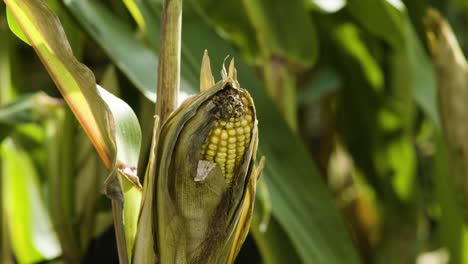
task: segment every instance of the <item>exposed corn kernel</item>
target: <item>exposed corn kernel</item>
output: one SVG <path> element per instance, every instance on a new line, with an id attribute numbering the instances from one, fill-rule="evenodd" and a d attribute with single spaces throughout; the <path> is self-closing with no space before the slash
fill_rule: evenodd
<path id="1" fill-rule="evenodd" d="M 212 142 L 210 143 L 217 144 L 219 142 L 219 138 L 215 136 L 212 136 L 210 140 Z"/>
<path id="2" fill-rule="evenodd" d="M 217 145 L 213 144 L 209 144 L 208 147 L 209 150 L 216 150 L 217 149 Z"/>
<path id="3" fill-rule="evenodd" d="M 215 161 L 218 163 L 225 163 L 226 161 L 226 159 L 225 158 L 217 157 L 216 156 Z"/>
<path id="4" fill-rule="evenodd" d="M 231 183 L 237 166 L 242 162 L 245 151 L 250 142 L 253 125 L 253 113 L 248 99 L 242 95 L 242 92 L 233 88 L 228 88 L 220 92 L 219 97 L 212 100 L 219 109 L 219 114 L 215 114 L 216 119 L 201 149 L 201 159 L 215 162 L 219 165 L 227 183 Z"/>
<path id="5" fill-rule="evenodd" d="M 221 138 L 222 140 L 226 140 L 230 137 L 229 136 L 226 130 L 223 130 L 221 134 Z"/>
<path id="6" fill-rule="evenodd" d="M 214 157 L 216 153 L 214 153 L 216 152 L 212 150 L 208 150 L 207 152 L 206 150 L 206 155 L 209 156 L 213 156 Z"/>
<path id="7" fill-rule="evenodd" d="M 245 147 L 244 146 L 240 146 L 237 150 L 238 153 L 241 153 L 245 151 Z"/>

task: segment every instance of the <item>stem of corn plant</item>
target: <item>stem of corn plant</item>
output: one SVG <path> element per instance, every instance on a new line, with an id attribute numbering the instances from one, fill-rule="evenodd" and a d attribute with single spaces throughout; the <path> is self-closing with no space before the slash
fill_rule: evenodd
<path id="1" fill-rule="evenodd" d="M 124 229 L 121 219 L 123 213 L 123 209 L 121 205 L 121 202 L 114 200 L 112 200 L 112 210 L 114 222 L 114 226 L 116 241 L 119 260 L 119 263 L 122 264 L 128 263 L 128 257 L 126 253 L 126 247 L 125 249 L 126 242 L 125 240 Z"/>
<path id="2" fill-rule="evenodd" d="M 92 154 L 91 153 L 94 149 L 84 133 L 80 133 L 78 136 L 77 142 L 83 146 L 83 151 L 78 156 L 80 171 L 80 175 L 76 177 L 87 177 L 87 181 L 86 188 L 82 188 L 87 191 L 84 195 L 86 198 L 84 204 L 86 205 L 81 211 L 79 218 L 81 221 L 78 231 L 80 235 L 79 248 L 82 250 L 86 250 L 93 237 L 97 216 L 96 212 L 98 200 L 101 193 L 102 176 L 107 175 L 105 170 L 98 155 Z M 90 177 L 87 175 L 93 175 Z"/>
<path id="3" fill-rule="evenodd" d="M 438 85 L 438 108 L 442 126 L 442 134 L 437 136 L 436 152 L 434 165 L 435 175 L 436 196 L 439 201 L 441 210 L 440 227 L 442 240 L 445 241 L 450 257 L 450 263 L 467 263 L 468 256 L 464 251 L 464 242 L 467 236 L 466 232 L 468 220 L 468 141 L 465 136 L 468 129 L 466 120 L 468 109 L 466 102 L 468 95 L 467 85 L 468 81 L 468 64 L 450 25 L 443 16 L 433 9 L 428 9 L 425 19 L 426 33 L 430 53 L 433 59 Z"/>
<path id="4" fill-rule="evenodd" d="M 468 108 L 466 104 L 468 97 L 468 91 L 467 87 L 468 79 L 468 64 L 453 32 L 447 21 L 435 10 L 429 10 L 426 19 L 429 48 L 434 62 L 438 88 L 438 108 L 442 123 L 442 128 L 449 150 L 451 158 L 451 168 L 460 186 L 461 198 L 464 213 L 465 223 L 468 223 L 468 141 L 466 137 L 468 130 L 467 118 L 468 114 Z"/>
<path id="5" fill-rule="evenodd" d="M 176 109 L 180 83 L 180 64 L 181 40 L 182 0 L 165 0 L 163 6 L 158 67 L 157 99 L 155 113 L 157 117 L 154 123 L 152 145 L 150 149 L 150 157 L 147 168 L 143 190 L 143 198 L 135 244 L 133 260 L 134 263 L 158 263 L 157 252 L 154 252 L 154 237 L 153 224 L 154 211 L 157 207 L 153 200 L 155 181 L 154 164 L 159 135 L 159 129 L 164 123 L 172 112 Z"/>
<path id="6" fill-rule="evenodd" d="M 59 108 L 54 111 L 54 117 L 46 121 L 47 140 L 47 149 L 49 160 L 48 173 L 50 184 L 50 189 L 52 196 L 50 201 L 54 224 L 62 248 L 64 260 L 69 263 L 79 263 L 80 251 L 74 230 L 73 211 L 73 190 L 74 186 L 73 181 L 74 177 L 72 164 L 73 160 L 71 148 L 73 140 L 73 130 L 74 126 L 72 113 L 65 109 Z"/>
<path id="7" fill-rule="evenodd" d="M 182 0 L 165 0 L 164 2 L 162 18 L 162 25 L 160 41 L 161 41 L 159 57 L 156 112 L 160 119 L 160 124 L 164 124 L 168 117 L 175 109 L 177 105 L 177 99 L 179 91 L 180 81 L 180 63 L 181 41 Z"/>

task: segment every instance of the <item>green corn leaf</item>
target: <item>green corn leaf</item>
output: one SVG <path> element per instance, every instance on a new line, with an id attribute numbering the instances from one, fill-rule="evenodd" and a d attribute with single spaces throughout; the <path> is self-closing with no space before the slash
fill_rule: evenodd
<path id="1" fill-rule="evenodd" d="M 108 126 L 109 122 L 106 114 L 109 111 L 97 93 L 95 86 L 94 76 L 90 70 L 76 60 L 72 53 L 70 46 L 56 16 L 49 10 L 43 1 L 33 0 L 34 1 L 8 0 L 5 3 L 15 17 L 29 41 L 43 62 L 67 102 L 94 144 L 98 152 L 105 163 L 109 166 L 115 151 L 115 147 L 106 131 L 110 131 Z"/>
<path id="2" fill-rule="evenodd" d="M 253 236 L 261 254 L 263 263 L 270 264 L 277 264 L 290 262 L 293 263 L 300 263 L 301 259 L 296 251 L 289 238 L 282 227 L 277 222 L 275 218 L 271 216 L 271 200 L 268 188 L 262 177 L 257 186 L 257 192 L 253 216 L 250 231 Z"/>
<path id="3" fill-rule="evenodd" d="M 10 9 L 7 8 L 6 10 L 8 25 L 12 32 L 19 38 L 24 42 L 29 45 L 31 45 L 25 34 L 22 30 L 19 24 L 15 18 L 12 14 L 10 10 Z"/>
<path id="4" fill-rule="evenodd" d="M 94 145 L 104 163 L 111 173 L 107 181 L 106 188 L 108 195 L 113 198 L 115 203 L 114 212 L 120 257 L 121 262 L 130 259 L 133 246 L 134 235 L 136 234 L 136 221 L 141 198 L 141 192 L 138 178 L 136 175 L 141 137 L 141 131 L 136 117 L 132 110 L 122 101 L 101 89 L 100 92 L 96 87 L 94 75 L 88 68 L 77 61 L 73 54 L 60 22 L 43 1 L 37 0 L 28 1 L 22 0 L 8 0 L 4 2 L 15 17 L 30 43 L 37 53 L 68 104 Z M 124 207 L 124 202 L 128 205 Z"/>
<path id="5" fill-rule="evenodd" d="M 98 90 L 101 96 L 108 106 L 114 118 L 115 126 L 115 136 L 117 151 L 116 159 L 117 161 L 107 181 L 107 192 L 110 197 L 124 203 L 117 206 L 121 206 L 123 217 L 123 227 L 125 234 L 127 258 L 131 259 L 137 229 L 137 225 L 142 195 L 141 188 L 138 177 L 136 174 L 141 142 L 141 132 L 137 117 L 129 106 L 125 102 L 98 86 Z"/>
<path id="6" fill-rule="evenodd" d="M 61 100 L 55 99 L 48 96 L 42 92 L 37 93 L 24 95 L 18 98 L 14 101 L 0 108 L 0 124 L 13 126 L 15 125 L 34 122 L 40 120 L 44 118 L 51 112 L 48 111 L 56 107 L 60 107 L 64 104 Z"/>
<path id="7" fill-rule="evenodd" d="M 257 41 L 255 30 L 246 11 L 243 1 L 223 1 L 204 0 L 200 1 L 192 1 L 196 9 L 209 21 L 210 25 L 221 31 L 226 33 L 227 37 L 240 48 L 245 57 L 253 61 L 260 56 L 259 45 Z"/>
<path id="8" fill-rule="evenodd" d="M 401 29 L 402 27 L 402 22 L 397 10 L 386 1 L 382 0 L 377 1 L 371 0 L 363 0 L 361 1 L 351 1 L 345 6 L 349 11 L 360 23 L 363 27 L 373 34 L 385 40 L 390 45 L 395 48 L 401 48 L 404 43 L 404 35 Z"/>
<path id="9" fill-rule="evenodd" d="M 384 82 L 383 73 L 376 59 L 371 54 L 366 45 L 359 35 L 359 31 L 358 27 L 350 23 L 344 23 L 341 25 L 337 26 L 333 35 L 336 39 L 336 41 L 344 51 L 356 60 L 361 66 L 370 85 L 376 90 L 382 90 Z"/>
<path id="10" fill-rule="evenodd" d="M 94 28 L 95 30 L 88 32 L 104 49 L 120 70 L 126 74 L 126 75 L 145 96 L 155 103 L 156 95 L 157 56 L 142 44 L 132 31 L 130 26 L 121 21 L 116 19 L 106 8 L 92 1 L 81 2 L 83 1 L 66 0 L 66 5 L 73 11 L 79 12 L 82 17 L 79 21 L 84 28 Z M 109 24 L 114 23 L 114 27 L 108 27 L 103 31 L 102 24 L 94 24 L 96 18 L 99 22 Z M 103 45 L 102 41 L 103 39 L 115 41 L 119 45 Z"/>
<path id="11" fill-rule="evenodd" d="M 292 64 L 307 67 L 311 66 L 317 58 L 318 50 L 314 26 L 305 6 L 304 1 L 297 0 L 289 1 L 287 4 L 282 1 L 222 1 L 205 0 L 201 1 L 193 1 L 193 4 L 211 21 L 218 26 L 224 31 L 242 48 L 250 53 L 257 49 L 263 58 L 275 57 L 283 59 Z M 287 19 L 288 23 L 284 23 Z"/>
<path id="12" fill-rule="evenodd" d="M 371 33 L 384 40 L 394 49 L 404 51 L 406 62 L 408 66 L 410 88 L 412 92 L 412 96 L 415 101 L 438 128 L 441 124 L 437 113 L 436 96 L 436 83 L 432 64 L 422 44 L 405 8 L 397 9 L 386 1 L 380 1 L 366 0 L 364 1 L 352 1 L 347 6 L 351 14 L 359 21 L 360 25 Z"/>
<path id="13" fill-rule="evenodd" d="M 407 58 L 409 77 L 409 82 L 413 99 L 421 108 L 436 127 L 440 127 L 440 120 L 437 105 L 437 97 L 436 80 L 433 65 L 421 42 L 418 38 L 417 34 L 407 14 L 404 14 L 404 22 L 403 29 L 406 42 L 405 49 L 405 54 Z"/>
<path id="14" fill-rule="evenodd" d="M 3 204 L 2 208 L 6 210 L 7 219 L 11 238 L 12 247 L 16 257 L 20 263 L 33 263 L 57 257 L 61 254 L 61 248 L 53 228 L 52 223 L 46 209 L 47 208 L 41 196 L 41 186 L 40 186 L 37 172 L 32 161 L 26 152 L 11 139 L 6 139 L 0 147 L 2 159 L 2 198 Z"/>

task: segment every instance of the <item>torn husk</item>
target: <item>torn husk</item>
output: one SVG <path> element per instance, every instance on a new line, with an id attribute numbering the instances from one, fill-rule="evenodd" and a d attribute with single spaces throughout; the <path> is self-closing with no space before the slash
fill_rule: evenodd
<path id="1" fill-rule="evenodd" d="M 252 99 L 247 91 L 240 88 L 236 78 L 234 64 L 230 65 L 229 76 L 224 68 L 224 79 L 208 88 L 213 81 L 209 68 L 209 61 L 206 53 L 202 68 L 201 93 L 185 101 L 169 118 L 162 128 L 157 158 L 157 191 L 155 197 L 157 204 L 155 219 L 156 245 L 160 263 L 232 263 L 246 237 L 250 222 L 256 183 L 258 173 L 253 164 L 258 141 L 255 109 Z"/>
<path id="2" fill-rule="evenodd" d="M 445 139 L 448 144 L 450 152 L 452 174 L 456 177 L 457 186 L 462 187 L 456 192 L 460 194 L 460 200 L 464 210 L 462 210 L 465 214 L 465 222 L 468 222 L 468 117 L 468 93 L 467 70 L 467 63 L 454 34 L 447 21 L 436 11 L 431 9 L 426 16 L 426 26 L 429 50 L 434 61 L 437 80 L 438 94 L 438 106 Z"/>

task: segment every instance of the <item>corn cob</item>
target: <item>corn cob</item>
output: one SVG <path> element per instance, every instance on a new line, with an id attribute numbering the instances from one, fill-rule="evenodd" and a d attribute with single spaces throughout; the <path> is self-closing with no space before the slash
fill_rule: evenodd
<path id="1" fill-rule="evenodd" d="M 220 111 L 214 114 L 217 119 L 214 123 L 201 149 L 201 160 L 213 161 L 220 166 L 221 170 L 226 181 L 229 185 L 231 183 L 236 167 L 241 163 L 246 149 L 250 143 L 251 135 L 254 124 L 253 121 L 253 113 L 248 99 L 243 95 L 241 91 L 234 88 L 229 88 L 219 93 L 213 98 L 213 102 Z"/>

